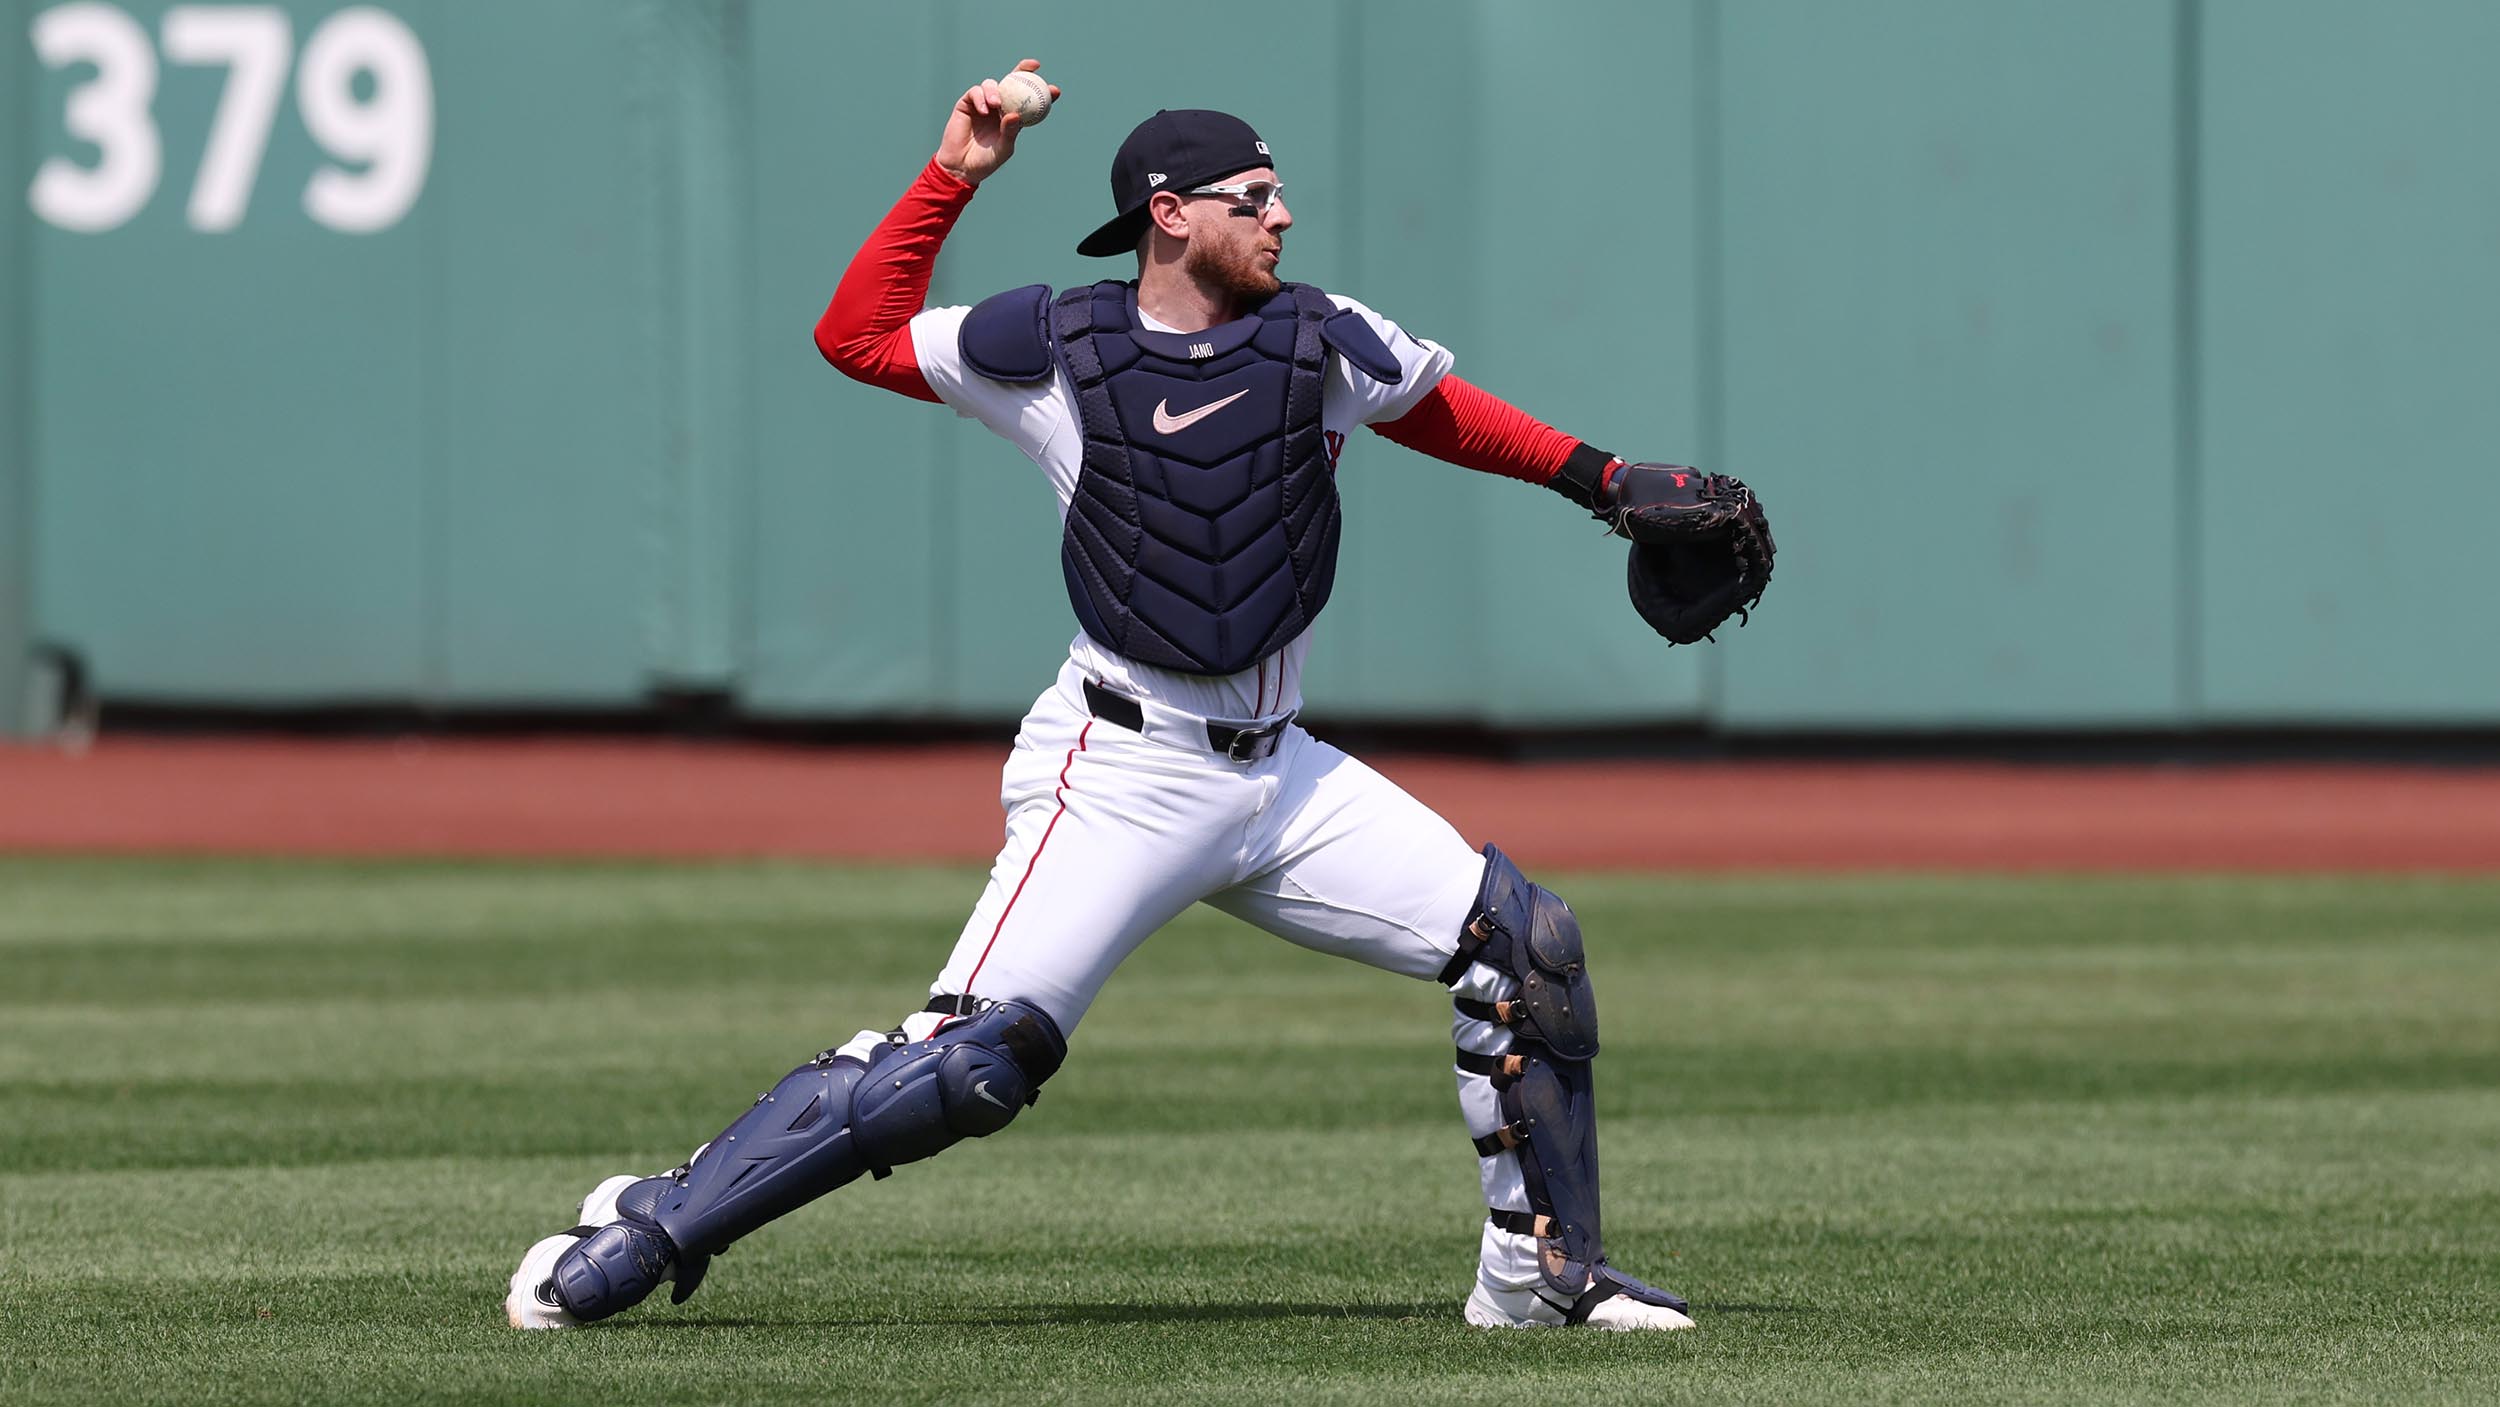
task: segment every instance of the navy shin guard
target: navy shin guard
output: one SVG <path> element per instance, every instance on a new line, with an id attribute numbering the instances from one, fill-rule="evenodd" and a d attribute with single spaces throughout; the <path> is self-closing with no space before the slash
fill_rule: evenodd
<path id="1" fill-rule="evenodd" d="M 922 1042 L 876 1046 L 865 1060 L 830 1053 L 793 1072 L 719 1136 L 655 1208 L 653 1220 L 688 1261 L 705 1259 L 756 1228 L 868 1172 L 882 1177 L 898 1165 L 930 1156 L 965 1137 L 984 1136 L 1006 1126 L 1065 1059 L 1066 1041 L 1047 1014 L 1023 1002 L 1005 1000 L 959 1019 Z"/>
<path id="2" fill-rule="evenodd" d="M 1579 926 L 1567 903 L 1529 880 L 1494 846 L 1485 847 L 1486 871 L 1464 938 L 1441 980 L 1457 986 L 1479 962 L 1508 979 L 1496 1001 L 1456 998 L 1459 1016 L 1505 1028 L 1508 1046 L 1456 1053 L 1460 1070 L 1490 1078 L 1503 1124 L 1475 1141 L 1480 1157 L 1517 1156 L 1528 1213 L 1493 1209 L 1492 1220 L 1503 1229 L 1536 1238 L 1540 1273 L 1547 1287 L 1573 1304 L 1575 1321 L 1605 1299 L 1620 1294 L 1683 1310 L 1683 1301 L 1607 1267 L 1602 1234 L 1592 1061 L 1598 1051 L 1597 1015 Z"/>
<path id="3" fill-rule="evenodd" d="M 556 1261 L 549 1287 L 559 1303 L 581 1323 L 604 1319 L 638 1303 L 666 1280 L 674 1280 L 673 1299 L 682 1303 L 699 1285 L 713 1256 L 750 1231 L 866 1173 L 887 1176 L 893 1166 L 925 1158 L 966 1137 L 984 1136 L 1005 1126 L 1065 1059 L 1065 1039 L 1044 1011 L 1010 1000 L 985 1006 L 920 1042 L 879 1044 L 863 1058 L 829 1051 L 789 1073 L 683 1168 L 634 1184 L 618 1198 L 618 1219 L 585 1235 Z"/>

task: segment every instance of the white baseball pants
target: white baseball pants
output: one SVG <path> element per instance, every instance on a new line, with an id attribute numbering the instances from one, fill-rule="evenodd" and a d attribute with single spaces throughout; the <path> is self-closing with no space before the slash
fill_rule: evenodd
<path id="1" fill-rule="evenodd" d="M 1248 764 L 1093 718 L 1082 696 L 1084 675 L 1071 663 L 1026 717 L 1002 777 L 1007 837 L 987 884 L 931 994 L 1023 999 L 1043 1008 L 1070 1036 L 1115 968 L 1151 934 L 1194 902 L 1204 902 L 1295 944 L 1412 977 L 1434 980 L 1452 957 L 1479 890 L 1485 863 L 1447 821 L 1366 765 L 1294 725 L 1271 756 Z M 1518 1289 L 1538 1281 L 1535 1241 L 1485 1224 L 1479 1274 L 1497 1289 Z M 1505 1151 L 1478 1160 L 1488 1207 L 1527 1211 L 1517 1153 Z M 1470 1138 L 1502 1124 L 1489 1078 L 1454 1070 Z M 1517 995 L 1512 977 L 1477 964 L 1458 983 L 1459 994 L 1490 1001 Z M 1482 1055 L 1507 1051 L 1507 1029 L 1457 1017 L 1456 1044 Z M 942 1019 L 925 1013 L 904 1023 L 909 1039 L 923 1039 Z M 1148 733 L 1180 734 L 1150 713 Z"/>

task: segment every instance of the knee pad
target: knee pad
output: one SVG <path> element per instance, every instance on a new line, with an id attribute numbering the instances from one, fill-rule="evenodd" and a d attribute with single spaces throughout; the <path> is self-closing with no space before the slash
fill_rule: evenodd
<path id="1" fill-rule="evenodd" d="M 1575 916 L 1560 896 L 1529 881 L 1496 846 L 1485 846 L 1486 869 L 1475 905 L 1455 955 L 1439 976 L 1445 986 L 1456 985 L 1474 963 L 1482 962 L 1514 980 L 1517 995 L 1490 1003 L 1458 998 L 1460 1013 L 1511 1028 L 1516 1038 L 1540 1044 L 1560 1060 L 1586 1062 L 1598 1053 L 1596 1006 L 1586 967 L 1583 936 Z"/>
<path id="2" fill-rule="evenodd" d="M 882 1178 L 895 1166 L 933 1155 L 961 1139 L 995 1133 L 1038 1097 L 1038 1089 L 1063 1063 L 1067 1044 L 1051 1018 L 1037 1007 L 1013 1000 L 993 1003 L 918 1042 L 877 1045 L 863 1058 L 830 1051 L 793 1071 L 720 1135 L 658 1199 L 650 1217 L 688 1260 L 700 1261 L 765 1223 L 868 1172 Z"/>
<path id="3" fill-rule="evenodd" d="M 871 1054 L 866 1077 L 854 1088 L 851 1121 L 853 1141 L 872 1174 L 886 1177 L 894 1166 L 930 1156 L 963 1138 L 985 1136 L 1006 1126 L 1020 1110 L 1038 1099 L 1038 1088 L 1064 1061 L 1065 1042 L 1047 1015 L 1018 1001 L 995 1005 L 921 1042 L 881 1047 Z"/>

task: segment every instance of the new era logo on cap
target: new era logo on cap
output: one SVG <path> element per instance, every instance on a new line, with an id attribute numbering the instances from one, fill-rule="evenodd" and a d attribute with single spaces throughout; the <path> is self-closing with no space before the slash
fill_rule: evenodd
<path id="1" fill-rule="evenodd" d="M 1158 187 L 1166 182 L 1168 176 L 1160 172 L 1148 173 L 1147 181 L 1150 186 Z"/>

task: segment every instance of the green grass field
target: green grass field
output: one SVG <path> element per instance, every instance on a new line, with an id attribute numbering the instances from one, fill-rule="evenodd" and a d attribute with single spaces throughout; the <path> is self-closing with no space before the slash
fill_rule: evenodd
<path id="1" fill-rule="evenodd" d="M 1013 1129 L 815 1204 L 739 1246 L 694 1300 L 572 1335 L 517 1335 L 497 1305 L 513 1261 L 601 1175 L 674 1163 L 797 1060 L 915 1006 L 979 881 L 950 869 L 0 861 L 0 1401 L 1443 1402 L 2500 1401 L 2500 882 L 2415 880 L 1569 879 L 1601 980 L 1608 1224 L 1615 1260 L 1692 1298 L 1702 1329 L 1689 1335 L 1479 1334 L 1458 1322 L 1481 1209 L 1447 1071 L 1446 1002 L 1436 990 L 1305 953 L 1203 913 L 1150 942 L 1085 1023 L 1068 1067 Z"/>

